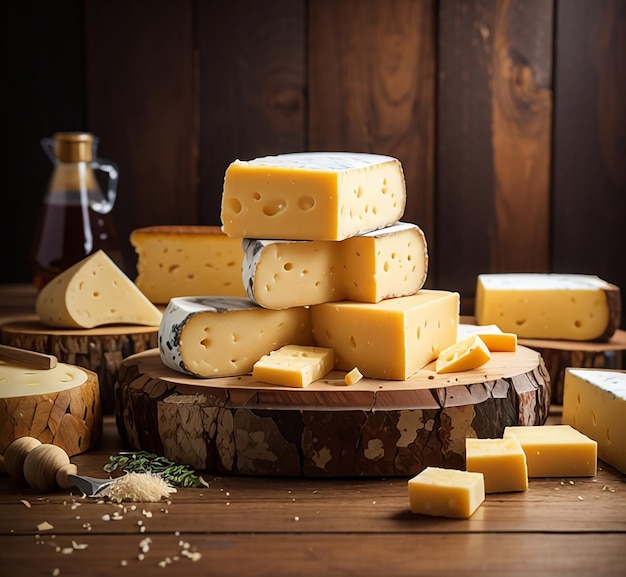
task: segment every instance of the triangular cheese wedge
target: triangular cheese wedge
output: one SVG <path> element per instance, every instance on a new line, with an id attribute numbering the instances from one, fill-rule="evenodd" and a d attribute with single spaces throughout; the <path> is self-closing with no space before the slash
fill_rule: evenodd
<path id="1" fill-rule="evenodd" d="M 134 324 L 156 326 L 160 324 L 162 313 L 147 298 L 128 277 L 110 258 L 106 253 L 100 250 L 84 259 L 58 275 L 41 290 L 36 301 L 36 313 L 43 324 L 53 327 L 68 328 L 90 328 L 111 324 Z"/>

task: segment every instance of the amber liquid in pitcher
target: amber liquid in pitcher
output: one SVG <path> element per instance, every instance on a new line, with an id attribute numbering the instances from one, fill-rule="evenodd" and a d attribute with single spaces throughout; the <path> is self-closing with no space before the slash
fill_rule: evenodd
<path id="1" fill-rule="evenodd" d="M 31 266 L 34 284 L 39 292 L 51 279 L 89 255 L 101 249 L 123 270 L 125 269 L 115 227 L 110 214 L 100 214 L 87 206 L 83 207 L 80 200 L 80 192 L 69 191 L 63 194 L 60 199 L 58 194 L 52 199 L 48 199 L 42 204 L 31 253 Z"/>

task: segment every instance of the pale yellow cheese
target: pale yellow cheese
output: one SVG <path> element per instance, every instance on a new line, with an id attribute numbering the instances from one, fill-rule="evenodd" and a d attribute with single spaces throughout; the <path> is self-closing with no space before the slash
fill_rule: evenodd
<path id="1" fill-rule="evenodd" d="M 515 352 L 517 349 L 517 335 L 514 333 L 505 333 L 496 325 L 483 325 L 485 326 L 460 324 L 457 339 L 460 340 L 474 334 L 479 336 L 491 352 Z"/>
<path id="2" fill-rule="evenodd" d="M 335 368 L 348 371 L 357 366 L 364 376 L 383 379 L 404 380 L 437 358 L 441 351 L 455 342 L 459 318 L 459 294 L 454 292 L 422 289 L 414 295 L 384 300 L 376 304 L 345 301 L 315 305 L 311 307 L 314 337 L 318 345 L 335 349 Z"/>
<path id="3" fill-rule="evenodd" d="M 346 385 L 352 385 L 359 381 L 364 377 L 357 367 L 355 367 L 346 373 L 344 377 L 344 381 Z"/>
<path id="4" fill-rule="evenodd" d="M 543 426 L 510 426 L 505 428 L 503 438 L 516 438 L 521 444 L 526 456 L 529 477 L 563 477 L 594 476 L 597 471 L 597 442 L 568 425 L 545 425 Z"/>
<path id="5" fill-rule="evenodd" d="M 340 240 L 362 233 L 382 228 L 399 221 L 404 212 L 406 201 L 406 187 L 401 163 L 393 157 L 373 154 L 344 152 L 304 152 L 258 158 L 248 161 L 235 160 L 226 170 L 222 199 L 221 217 L 224 231 L 228 236 L 268 239 Z"/>
<path id="6" fill-rule="evenodd" d="M 476 290 L 476 320 L 479 325 L 496 324 L 502 331 L 514 333 L 520 338 L 534 338 L 580 340 L 608 340 L 620 324 L 620 293 L 619 288 L 593 275 L 526 273 L 521 274 L 478 274 Z"/>
<path id="7" fill-rule="evenodd" d="M 455 343 L 444 349 L 439 355 L 436 361 L 435 370 L 436 373 L 446 373 L 464 371 L 480 367 L 488 362 L 491 358 L 491 353 L 481 338 L 477 335 L 471 335 L 462 340 Z"/>
<path id="8" fill-rule="evenodd" d="M 425 237 L 420 228 L 410 223 L 397 223 L 383 229 L 349 238 L 342 241 L 285 241 L 250 239 L 244 240 L 243 282 L 247 290 L 248 297 L 264 307 L 276 309 L 317 304 L 330 301 L 349 300 L 364 302 L 378 302 L 386 298 L 413 294 L 421 289 L 426 279 L 428 267 L 428 257 Z"/>
<path id="9" fill-rule="evenodd" d="M 313 346 L 286 345 L 261 357 L 253 366 L 252 376 L 254 380 L 291 387 L 302 388 L 323 377 L 333 369 L 334 363 L 334 353 L 332 349 Z"/>
<path id="10" fill-rule="evenodd" d="M 459 518 L 469 518 L 475 512 L 485 499 L 485 493 L 484 478 L 482 473 L 432 467 L 428 467 L 408 481 L 408 487 L 410 510 L 414 513 L 426 515 Z"/>
<path id="11" fill-rule="evenodd" d="M 598 442 L 598 458 L 626 474 L 626 372 L 613 370 L 583 369 L 568 367 L 565 372 L 564 381 L 562 421 Z"/>
<path id="12" fill-rule="evenodd" d="M 525 453 L 519 441 L 514 438 L 466 438 L 466 471 L 481 472 L 484 477 L 485 493 L 524 491 L 528 489 L 528 474 Z"/>
<path id="13" fill-rule="evenodd" d="M 151 326 L 158 326 L 161 320 L 161 313 L 114 262 L 106 253 L 100 250 L 84 259 L 58 275 L 44 287 L 38 295 L 36 302 L 36 311 L 41 322 L 47 326 L 66 328 L 90 328 L 111 324 L 137 324 Z"/>
<path id="14" fill-rule="evenodd" d="M 4 399 L 34 395 L 52 395 L 84 384 L 87 380 L 87 373 L 78 367 L 59 362 L 54 368 L 45 370 L 29 368 L 6 361 L 0 359 L 0 398 Z"/>
<path id="15" fill-rule="evenodd" d="M 304 345 L 313 345 L 310 314 L 306 307 L 297 307 L 281 310 L 265 309 L 241 297 L 199 297 L 178 297 L 171 299 L 164 312 L 158 335 L 160 357 L 164 364 L 180 372 L 201 377 L 235 376 L 252 372 L 254 363 L 272 351 L 289 344 Z"/>
<path id="16" fill-rule="evenodd" d="M 226 236 L 219 226 L 173 226 L 165 225 L 140 228 L 132 231 L 130 241 L 137 254 L 137 275 L 135 282 L 139 289 L 154 303 L 167 304 L 171 298 L 182 296 L 203 296 L 207 295 L 236 296 L 246 296 L 241 274 L 243 257 L 242 240 Z"/>

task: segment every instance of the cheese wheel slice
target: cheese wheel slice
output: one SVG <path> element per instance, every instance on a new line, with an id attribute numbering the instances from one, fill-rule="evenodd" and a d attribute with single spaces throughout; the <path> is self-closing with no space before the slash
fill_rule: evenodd
<path id="1" fill-rule="evenodd" d="M 303 152 L 257 158 L 249 161 L 236 160 L 226 169 L 222 199 L 221 217 L 224 231 L 228 236 L 267 239 L 324 240 L 341 240 L 362 233 L 382 228 L 401 220 L 406 204 L 406 187 L 401 162 L 393 157 L 375 154 L 343 152 Z"/>
<path id="2" fill-rule="evenodd" d="M 134 324 L 152 326 L 158 326 L 161 320 L 161 313 L 104 251 L 99 250 L 58 275 L 41 290 L 36 301 L 36 311 L 41 322 L 47 326 L 65 328 L 89 328 L 112 324 Z"/>
<path id="3" fill-rule="evenodd" d="M 179 372 L 204 378 L 247 374 L 252 372 L 254 364 L 263 356 L 285 345 L 313 345 L 310 315 L 306 307 L 297 307 L 281 310 L 265 309 L 244 297 L 178 297 L 171 299 L 164 312 L 158 335 L 160 356 L 164 364 Z"/>
<path id="4" fill-rule="evenodd" d="M 480 274 L 477 279 L 475 316 L 478 324 L 483 325 L 495 324 L 503 331 L 517 334 L 518 338 L 541 338 L 585 341 L 610 339 L 621 323 L 621 304 L 619 288 L 593 275 L 568 274 L 513 273 L 509 274 Z"/>
<path id="5" fill-rule="evenodd" d="M 313 346 L 286 345 L 261 357 L 254 365 L 252 374 L 254 379 L 259 381 L 291 387 L 302 388 L 323 377 L 333 369 L 334 363 L 334 353 L 332 349 Z"/>
<path id="6" fill-rule="evenodd" d="M 398 223 L 383 229 L 339 241 L 293 241 L 244 239 L 243 280 L 249 298 L 264 307 L 277 309 L 295 306 L 303 306 L 341 300 L 349 300 L 375 303 L 387 298 L 413 294 L 423 287 L 427 275 L 428 263 L 427 247 L 424 234 L 418 226 L 410 223 Z"/>
<path id="7" fill-rule="evenodd" d="M 481 326 L 460 324 L 457 338 L 459 341 L 471 335 L 478 335 L 482 340 L 491 352 L 515 352 L 517 349 L 517 335 L 513 333 L 503 333 L 497 325 L 489 325 Z"/>
<path id="8" fill-rule="evenodd" d="M 435 369 L 436 373 L 447 373 L 471 370 L 479 367 L 488 362 L 491 358 L 491 353 L 481 338 L 477 335 L 471 335 L 441 351 L 437 359 Z"/>

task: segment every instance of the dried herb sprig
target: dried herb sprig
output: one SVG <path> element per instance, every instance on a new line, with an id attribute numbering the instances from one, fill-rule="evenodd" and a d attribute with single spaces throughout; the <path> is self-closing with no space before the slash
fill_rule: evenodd
<path id="1" fill-rule="evenodd" d="M 120 470 L 124 472 L 130 472 L 145 473 L 149 472 L 159 474 L 162 478 L 173 486 L 178 486 L 194 488 L 209 486 L 206 480 L 195 472 L 195 470 L 186 465 L 178 464 L 162 456 L 144 451 L 119 453 L 118 455 L 110 455 L 109 462 L 102 468 L 107 472 L 112 472 L 116 470 Z"/>

